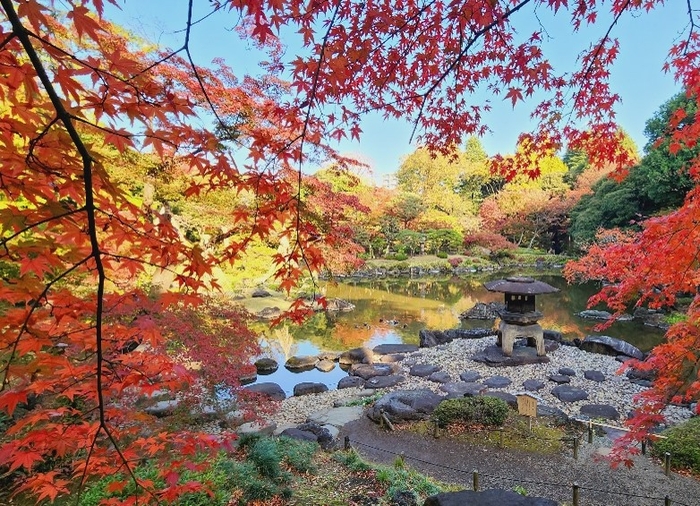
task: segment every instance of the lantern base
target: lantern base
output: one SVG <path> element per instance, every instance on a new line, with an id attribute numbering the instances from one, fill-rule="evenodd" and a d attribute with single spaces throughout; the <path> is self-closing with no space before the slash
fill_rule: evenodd
<path id="1" fill-rule="evenodd" d="M 523 325 L 514 325 L 501 321 L 499 328 L 499 341 L 503 354 L 507 356 L 512 356 L 514 343 L 517 338 L 531 338 L 535 340 L 537 355 L 542 356 L 546 355 L 544 344 L 543 329 L 539 324 Z"/>

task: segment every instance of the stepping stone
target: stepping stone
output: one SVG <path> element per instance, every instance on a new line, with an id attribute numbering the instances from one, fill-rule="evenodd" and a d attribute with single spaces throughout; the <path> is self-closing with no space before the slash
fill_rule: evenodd
<path id="1" fill-rule="evenodd" d="M 337 389 L 341 389 L 359 387 L 363 387 L 365 383 L 365 380 L 357 376 L 348 376 L 343 378 L 338 382 Z"/>
<path id="2" fill-rule="evenodd" d="M 318 360 L 316 356 L 294 356 L 289 358 L 285 364 L 286 368 L 292 371 L 307 371 L 313 369 L 315 365 Z"/>
<path id="3" fill-rule="evenodd" d="M 377 376 L 367 380 L 364 386 L 365 388 L 370 389 L 388 388 L 399 384 L 406 380 L 404 377 L 399 375 L 388 375 L 386 376 Z"/>
<path id="4" fill-rule="evenodd" d="M 471 397 L 480 395 L 487 390 L 486 386 L 482 384 L 473 382 L 450 382 L 452 383 L 447 383 L 440 386 L 440 390 L 447 393 L 449 397 Z"/>
<path id="5" fill-rule="evenodd" d="M 574 402 L 588 399 L 588 393 L 581 389 L 573 387 L 569 385 L 561 385 L 552 389 L 551 393 L 560 400 L 564 402 Z"/>
<path id="6" fill-rule="evenodd" d="M 328 387 L 324 383 L 310 382 L 303 382 L 294 386 L 293 393 L 294 396 L 300 396 L 323 392 L 328 391 Z"/>
<path id="7" fill-rule="evenodd" d="M 558 421 L 562 422 L 566 422 L 569 418 L 567 414 L 562 410 L 558 408 L 549 406 L 545 404 L 538 403 L 537 408 L 537 417 L 551 417 Z"/>
<path id="8" fill-rule="evenodd" d="M 443 383 L 441 384 L 447 383 L 451 381 L 451 377 L 448 372 L 442 371 L 437 371 L 433 373 L 428 377 L 428 380 L 438 383 Z"/>
<path id="9" fill-rule="evenodd" d="M 434 365 L 428 364 L 417 364 L 412 366 L 409 372 L 410 375 L 420 377 L 426 377 L 439 370 L 440 370 L 440 367 Z"/>
<path id="10" fill-rule="evenodd" d="M 323 426 L 327 426 L 329 425 L 340 428 L 349 422 L 360 418 L 364 415 L 365 406 L 343 406 L 341 407 L 327 408 L 310 414 L 307 418 L 307 422 L 314 423 Z"/>
<path id="11" fill-rule="evenodd" d="M 571 376 L 576 376 L 576 371 L 571 368 L 565 367 L 561 367 L 558 371 L 560 375 Z"/>
<path id="12" fill-rule="evenodd" d="M 286 395 L 284 391 L 277 383 L 269 382 L 263 382 L 253 385 L 247 386 L 243 389 L 245 390 L 265 395 L 269 397 L 273 400 L 280 401 L 285 399 Z"/>
<path id="13" fill-rule="evenodd" d="M 349 371 L 349 375 L 358 376 L 366 380 L 378 376 L 386 376 L 391 374 L 394 372 L 394 368 L 389 364 L 377 363 L 379 364 L 356 364 L 352 365 Z"/>
<path id="14" fill-rule="evenodd" d="M 591 418 L 602 418 L 610 420 L 619 420 L 620 415 L 618 411 L 614 407 L 610 405 L 600 404 L 588 404 L 590 405 L 585 405 L 580 408 L 580 413 L 587 416 Z"/>
<path id="15" fill-rule="evenodd" d="M 416 345 L 408 344 L 382 344 L 375 346 L 372 350 L 375 354 L 380 355 L 398 354 L 402 354 L 411 353 L 418 350 L 420 348 Z"/>
<path id="16" fill-rule="evenodd" d="M 362 348 L 354 348 L 346 351 L 342 353 L 339 357 L 339 364 L 348 366 L 354 364 L 367 363 L 371 363 L 374 358 L 374 353 L 368 348 L 360 347 Z"/>
<path id="17" fill-rule="evenodd" d="M 588 370 L 584 371 L 584 377 L 589 380 L 597 382 L 604 382 L 606 379 L 605 375 L 601 372 L 596 370 Z"/>
<path id="18" fill-rule="evenodd" d="M 480 379 L 481 379 L 481 374 L 475 371 L 470 371 L 469 370 L 460 374 L 460 379 L 463 381 L 468 383 L 475 382 Z"/>
<path id="19" fill-rule="evenodd" d="M 335 362 L 328 360 L 320 360 L 316 363 L 315 368 L 318 370 L 322 372 L 328 372 L 332 371 L 335 367 Z"/>
<path id="20" fill-rule="evenodd" d="M 484 385 L 490 388 L 502 388 L 507 386 L 512 383 L 510 379 L 506 377 L 502 376 L 492 376 L 483 382 Z"/>
<path id="21" fill-rule="evenodd" d="M 254 365 L 255 365 L 258 374 L 262 375 L 266 375 L 271 374 L 277 370 L 279 366 L 277 361 L 271 358 L 267 357 L 263 357 L 255 361 Z"/>
<path id="22" fill-rule="evenodd" d="M 516 409 L 518 408 L 517 397 L 514 395 L 506 392 L 498 391 L 488 391 L 482 394 L 483 397 L 491 397 L 498 398 L 506 402 L 511 408 Z"/>
<path id="23" fill-rule="evenodd" d="M 563 384 L 570 383 L 571 380 L 569 376 L 561 374 L 553 374 L 548 377 L 549 380 L 559 384 Z"/>
<path id="24" fill-rule="evenodd" d="M 526 390 L 531 391 L 537 391 L 543 388 L 544 388 L 545 384 L 543 381 L 534 379 L 529 379 L 523 382 L 523 386 Z"/>

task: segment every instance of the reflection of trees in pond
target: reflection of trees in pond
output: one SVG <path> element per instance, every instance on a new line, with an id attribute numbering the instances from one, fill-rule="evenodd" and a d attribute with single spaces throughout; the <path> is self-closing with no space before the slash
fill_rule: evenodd
<path id="1" fill-rule="evenodd" d="M 288 325 L 277 327 L 261 334 L 259 341 L 262 353 L 278 357 L 282 357 L 285 360 L 295 355 L 297 352 L 298 347 L 290 330 Z M 270 335 L 268 337 L 268 331 Z"/>

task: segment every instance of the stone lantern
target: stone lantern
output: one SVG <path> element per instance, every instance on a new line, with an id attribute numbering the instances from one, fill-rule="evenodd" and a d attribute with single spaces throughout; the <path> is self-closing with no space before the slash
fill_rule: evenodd
<path id="1" fill-rule="evenodd" d="M 498 312 L 501 322 L 499 326 L 499 344 L 507 357 L 512 355 L 515 338 L 526 338 L 534 340 L 538 356 L 545 356 L 543 329 L 537 322 L 544 315 L 536 310 L 535 295 L 558 292 L 558 289 L 546 283 L 527 277 L 516 276 L 484 283 L 485 288 L 490 291 L 505 293 L 505 309 Z"/>

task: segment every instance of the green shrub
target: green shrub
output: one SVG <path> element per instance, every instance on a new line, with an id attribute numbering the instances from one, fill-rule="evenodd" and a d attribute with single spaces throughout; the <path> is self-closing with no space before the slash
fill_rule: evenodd
<path id="1" fill-rule="evenodd" d="M 662 432 L 666 438 L 655 441 L 652 447 L 652 454 L 663 459 L 665 452 L 671 453 L 671 461 L 674 466 L 687 468 L 700 473 L 700 417 L 695 417 L 683 423 Z"/>
<path id="2" fill-rule="evenodd" d="M 434 411 L 433 415 L 439 425 L 443 427 L 453 422 L 467 422 L 476 423 L 493 426 L 501 426 L 505 421 L 508 415 L 508 406 L 506 402 L 500 399 L 492 397 L 466 397 L 460 398 L 450 399 L 442 401 Z"/>
<path id="3" fill-rule="evenodd" d="M 440 251 L 435 255 L 439 258 L 443 259 L 447 259 L 448 258 L 448 254 L 446 252 Z"/>

